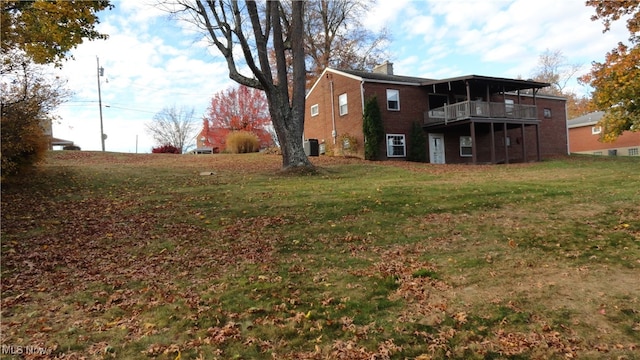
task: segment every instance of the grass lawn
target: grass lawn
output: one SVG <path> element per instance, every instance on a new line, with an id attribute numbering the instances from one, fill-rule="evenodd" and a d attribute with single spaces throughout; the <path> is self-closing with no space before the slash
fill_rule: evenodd
<path id="1" fill-rule="evenodd" d="M 321 169 L 317 175 L 280 174 L 281 158 L 270 155 L 184 155 L 51 152 L 44 164 L 26 178 L 2 184 L 1 311 L 2 358 L 126 359 L 530 359 L 640 359 L 640 158 L 567 157 L 538 163 L 484 166 L 437 165 L 321 157 L 311 159 Z"/>

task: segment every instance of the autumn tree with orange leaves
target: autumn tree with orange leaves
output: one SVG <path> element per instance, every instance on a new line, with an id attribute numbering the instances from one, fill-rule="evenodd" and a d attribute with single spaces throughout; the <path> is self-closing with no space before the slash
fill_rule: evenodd
<path id="1" fill-rule="evenodd" d="M 269 114 L 268 103 L 263 91 L 242 85 L 216 93 L 212 98 L 203 121 L 203 130 L 201 134 L 201 140 L 204 146 L 225 149 L 225 141 L 229 133 L 235 131 L 245 131 L 253 133 L 258 137 L 261 147 L 267 147 L 273 143 L 272 136 L 269 130 L 271 126 L 271 118 Z"/>
<path id="2" fill-rule="evenodd" d="M 593 95 L 593 104 L 596 109 L 606 112 L 598 125 L 602 127 L 602 140 L 606 142 L 613 141 L 626 130 L 640 131 L 640 80 L 640 28 L 640 1 L 635 0 L 623 1 L 589 0 L 586 4 L 595 8 L 597 14 L 592 16 L 592 20 L 601 20 L 605 27 L 604 32 L 608 31 L 612 22 L 622 19 L 626 19 L 628 29 L 630 33 L 629 44 L 619 43 L 617 47 L 607 54 L 603 63 L 594 62 L 590 73 L 583 76 L 580 80 L 594 88 Z"/>
<path id="3" fill-rule="evenodd" d="M 69 56 L 69 51 L 75 48 L 85 40 L 107 39 L 107 35 L 99 33 L 95 27 L 100 22 L 96 12 L 113 9 L 113 5 L 108 0 L 94 1 L 78 0 L 56 1 L 10 1 L 2 0 L 0 25 L 2 37 L 1 48 L 3 53 L 17 49 L 24 51 L 35 63 L 41 64 L 52 63 L 59 67 Z"/>

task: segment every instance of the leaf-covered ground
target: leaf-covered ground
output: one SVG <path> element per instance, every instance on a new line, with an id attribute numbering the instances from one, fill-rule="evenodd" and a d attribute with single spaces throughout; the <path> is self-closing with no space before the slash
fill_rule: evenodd
<path id="1" fill-rule="evenodd" d="M 54 152 L 30 177 L 2 184 L 1 305 L 2 358 L 121 359 L 273 359 L 590 358 L 640 359 L 640 163 L 637 159 L 563 158 L 540 163 L 491 166 L 445 166 L 399 162 L 373 163 L 355 159 L 313 157 L 320 170 L 316 175 L 280 174 L 280 157 L 267 155 L 144 155 L 80 152 Z"/>

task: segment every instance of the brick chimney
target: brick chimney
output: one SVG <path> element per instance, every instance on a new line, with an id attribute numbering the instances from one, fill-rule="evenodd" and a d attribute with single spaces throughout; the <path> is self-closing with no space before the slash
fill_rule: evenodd
<path id="1" fill-rule="evenodd" d="M 389 75 L 393 75 L 393 63 L 391 63 L 387 61 L 386 61 L 382 64 L 378 65 L 374 67 L 373 72 L 374 73 L 384 74 Z"/>

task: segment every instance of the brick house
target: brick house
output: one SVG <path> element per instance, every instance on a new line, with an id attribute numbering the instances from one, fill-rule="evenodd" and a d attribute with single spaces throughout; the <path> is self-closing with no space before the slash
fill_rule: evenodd
<path id="1" fill-rule="evenodd" d="M 63 148 L 70 146 L 74 146 L 74 142 L 69 140 L 60 139 L 60 138 L 53 137 L 53 133 L 52 120 L 49 118 L 47 118 L 41 121 L 40 120 L 40 125 L 43 130 L 43 133 L 47 140 L 49 150 L 53 150 L 58 147 L 59 148 Z"/>
<path id="2" fill-rule="evenodd" d="M 356 156 L 364 157 L 362 122 L 364 102 L 375 95 L 384 121 L 385 140 L 380 150 L 383 159 L 405 159 L 411 145 L 409 139 L 413 122 L 420 122 L 428 140 L 427 151 L 430 163 L 503 163 L 541 160 L 543 156 L 568 154 L 566 111 L 566 99 L 538 94 L 539 89 L 550 85 L 540 82 L 471 75 L 440 80 L 394 75 L 392 63 L 385 63 L 375 68 L 373 72 L 346 70 L 326 69 L 308 92 L 306 100 L 304 139 L 318 139 L 321 149 L 339 151 L 342 144 L 339 140 L 346 134 L 355 139 L 358 145 Z"/>
<path id="3" fill-rule="evenodd" d="M 211 153 L 218 153 L 225 147 L 224 141 L 224 137 L 216 136 L 217 130 L 224 130 L 222 129 L 212 129 L 208 126 L 208 122 L 204 121 L 202 127 L 200 131 L 196 137 L 196 148 L 192 152 L 196 154 Z M 226 130 L 225 135 L 229 132 Z"/>
<path id="4" fill-rule="evenodd" d="M 605 113 L 603 112 L 594 112 L 572 119 L 568 121 L 570 152 L 573 153 L 599 155 L 604 155 L 635 156 L 639 156 L 640 142 L 640 132 L 625 131 L 613 142 L 609 143 L 601 142 L 600 137 L 602 130 L 597 124 Z"/>

